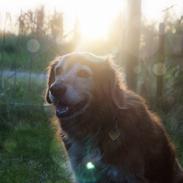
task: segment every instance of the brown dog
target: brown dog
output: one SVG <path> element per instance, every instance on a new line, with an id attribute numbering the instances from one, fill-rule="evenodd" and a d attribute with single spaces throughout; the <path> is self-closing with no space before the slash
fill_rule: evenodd
<path id="1" fill-rule="evenodd" d="M 77 182 L 82 183 L 179 183 L 183 182 L 182 171 L 176 160 L 174 148 L 167 134 L 158 117 L 149 111 L 143 99 L 127 89 L 123 83 L 119 73 L 116 67 L 112 62 L 89 53 L 71 53 L 58 58 L 49 65 L 49 74 L 47 94 L 47 101 L 55 106 L 57 116 L 59 120 L 64 135 L 63 140 L 65 144 Z"/>

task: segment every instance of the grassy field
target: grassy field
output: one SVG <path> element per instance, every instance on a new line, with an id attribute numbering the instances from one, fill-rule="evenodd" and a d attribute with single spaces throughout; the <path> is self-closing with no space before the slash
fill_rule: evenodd
<path id="1" fill-rule="evenodd" d="M 5 183 L 68 183 L 69 173 L 65 159 L 65 155 L 61 144 L 56 137 L 56 126 L 51 123 L 51 116 L 47 109 L 41 105 L 44 103 L 42 95 L 44 86 L 40 86 L 36 81 L 32 83 L 34 87 L 31 88 L 31 92 L 27 92 L 27 83 L 22 80 L 18 80 L 16 88 L 16 93 L 14 87 L 11 82 L 8 82 L 9 86 L 6 85 L 7 91 L 0 95 L 0 129 L 0 183 Z M 21 98 L 25 105 L 20 104 Z M 10 100 L 13 103 L 18 104 L 16 105 L 10 104 Z"/>

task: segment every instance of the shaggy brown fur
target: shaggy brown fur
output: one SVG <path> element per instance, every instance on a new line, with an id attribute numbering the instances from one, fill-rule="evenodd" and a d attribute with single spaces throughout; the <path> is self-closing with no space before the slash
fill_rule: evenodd
<path id="1" fill-rule="evenodd" d="M 67 134 L 67 138 L 63 139 L 65 143 L 77 181 L 80 183 L 183 183 L 183 178 L 182 171 L 176 160 L 174 146 L 172 145 L 165 129 L 157 116 L 149 110 L 143 99 L 131 91 L 126 88 L 122 81 L 118 71 L 111 61 L 107 61 L 101 64 L 97 63 L 92 63 L 86 60 L 83 61 L 83 57 L 76 55 L 72 56 L 72 60 L 88 65 L 93 70 L 94 84 L 93 99 L 89 108 L 82 114 L 74 119 L 67 121 L 59 119 L 62 130 Z M 94 170 L 91 174 L 86 171 L 83 163 L 87 157 L 97 163 Z M 50 65 L 49 70 L 48 89 L 49 91 L 50 84 L 54 82 L 54 74 L 53 70 L 58 61 L 57 59 Z M 119 137 L 114 140 L 109 136 L 112 131 L 119 133 Z M 76 62 L 68 61 L 71 65 Z M 50 103 L 48 95 L 46 100 Z M 99 157 L 97 161 L 95 157 Z"/>

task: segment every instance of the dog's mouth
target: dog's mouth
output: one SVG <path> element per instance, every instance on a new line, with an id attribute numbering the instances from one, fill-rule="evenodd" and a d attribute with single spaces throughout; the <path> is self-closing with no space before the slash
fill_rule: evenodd
<path id="1" fill-rule="evenodd" d="M 77 115 L 82 113 L 86 109 L 89 104 L 89 99 L 87 98 L 78 103 L 74 105 L 73 104 L 69 104 L 61 102 L 59 102 L 55 105 L 56 107 L 56 114 L 58 118 L 66 118 L 68 119 L 76 116 Z"/>

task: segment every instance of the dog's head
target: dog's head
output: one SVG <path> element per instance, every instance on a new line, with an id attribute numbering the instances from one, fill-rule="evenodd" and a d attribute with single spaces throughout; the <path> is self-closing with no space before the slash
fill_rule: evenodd
<path id="1" fill-rule="evenodd" d="M 56 111 L 57 117 L 61 118 L 70 119 L 75 117 L 81 114 L 91 107 L 92 103 L 100 102 L 102 98 L 107 100 L 110 98 L 112 98 L 115 104 L 119 106 L 119 99 L 116 99 L 116 96 L 120 93 L 117 93 L 116 89 L 119 88 L 118 84 L 116 81 L 116 74 L 111 64 L 107 59 L 102 57 L 98 57 L 92 54 L 88 53 L 71 53 L 57 58 L 50 64 L 49 68 L 48 87 L 46 95 L 47 102 L 52 104 L 56 107 Z"/>

